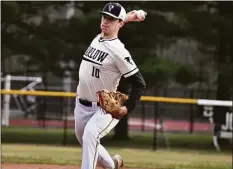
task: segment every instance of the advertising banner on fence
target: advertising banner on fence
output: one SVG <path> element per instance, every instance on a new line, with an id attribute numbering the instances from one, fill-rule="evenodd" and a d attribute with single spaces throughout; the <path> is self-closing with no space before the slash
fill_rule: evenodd
<path id="1" fill-rule="evenodd" d="M 232 123 L 232 101 L 227 101 L 209 100 L 199 100 L 197 101 L 198 105 L 204 106 L 203 107 L 203 115 L 208 118 L 209 118 L 211 122 L 214 126 L 213 125 L 214 129 L 213 128 L 214 135 L 215 135 L 220 138 L 231 139 L 232 139 L 232 134 L 233 130 Z"/>
<path id="2" fill-rule="evenodd" d="M 215 131 L 214 131 L 217 136 L 221 138 L 232 138 L 232 108 L 230 107 L 225 107 L 215 106 L 214 109 L 213 119 L 215 126 Z"/>

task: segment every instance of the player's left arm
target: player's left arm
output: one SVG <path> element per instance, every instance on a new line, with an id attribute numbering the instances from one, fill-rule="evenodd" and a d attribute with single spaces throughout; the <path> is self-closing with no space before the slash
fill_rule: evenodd
<path id="1" fill-rule="evenodd" d="M 124 105 L 127 109 L 127 110 L 125 111 L 130 112 L 135 108 L 136 104 L 136 103 L 140 98 L 144 92 L 146 87 L 146 84 L 144 79 L 138 68 L 130 54 L 124 47 L 118 47 L 119 50 L 115 53 L 116 55 L 115 60 L 116 58 L 116 64 L 119 70 L 127 81 L 129 82 L 132 87 L 131 88 L 131 92 L 130 92 L 128 100 L 126 101 Z"/>
<path id="2" fill-rule="evenodd" d="M 141 73 L 140 72 L 139 70 L 138 72 L 126 78 L 126 80 L 130 83 L 132 87 L 131 86 L 131 91 L 129 95 L 129 99 L 125 102 L 124 106 L 126 107 L 128 112 L 130 112 L 135 108 L 136 104 L 137 101 L 141 99 L 140 98 L 144 93 L 146 88 L 146 84 L 144 79 Z"/>

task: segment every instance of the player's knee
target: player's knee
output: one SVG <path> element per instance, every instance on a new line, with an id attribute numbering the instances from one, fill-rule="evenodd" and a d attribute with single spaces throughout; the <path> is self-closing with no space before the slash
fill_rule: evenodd
<path id="1" fill-rule="evenodd" d="M 92 140 L 97 138 L 97 134 L 96 134 L 95 130 L 91 129 L 86 129 L 84 132 L 82 139 L 84 143 L 87 142 L 93 141 Z"/>

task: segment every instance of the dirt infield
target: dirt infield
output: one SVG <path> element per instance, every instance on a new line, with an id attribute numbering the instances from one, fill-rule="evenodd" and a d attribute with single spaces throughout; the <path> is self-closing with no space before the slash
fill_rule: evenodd
<path id="1" fill-rule="evenodd" d="M 2 169 L 80 169 L 80 167 L 75 165 L 59 165 L 43 164 L 17 164 L 3 163 L 2 165 Z M 124 169 L 137 169 L 135 168 L 121 168 Z M 102 169 L 100 168 L 95 168 L 98 169 Z M 142 169 L 141 167 L 140 169 Z"/>
<path id="2" fill-rule="evenodd" d="M 2 169 L 80 169 L 80 167 L 73 165 L 59 165 L 43 164 L 11 164 L 7 163 L 6 165 L 6 163 L 2 165 Z"/>

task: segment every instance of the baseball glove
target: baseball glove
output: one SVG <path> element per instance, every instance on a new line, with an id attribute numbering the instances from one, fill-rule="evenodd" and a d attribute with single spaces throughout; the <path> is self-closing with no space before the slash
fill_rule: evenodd
<path id="1" fill-rule="evenodd" d="M 122 115 L 119 114 L 120 107 L 122 107 L 127 99 L 128 99 L 128 96 L 118 91 L 114 92 L 111 92 L 105 89 L 104 90 L 98 91 L 97 94 L 99 99 L 100 107 L 106 111 L 106 113 L 108 113 L 112 115 L 112 117 L 117 119 L 121 118 Z"/>

